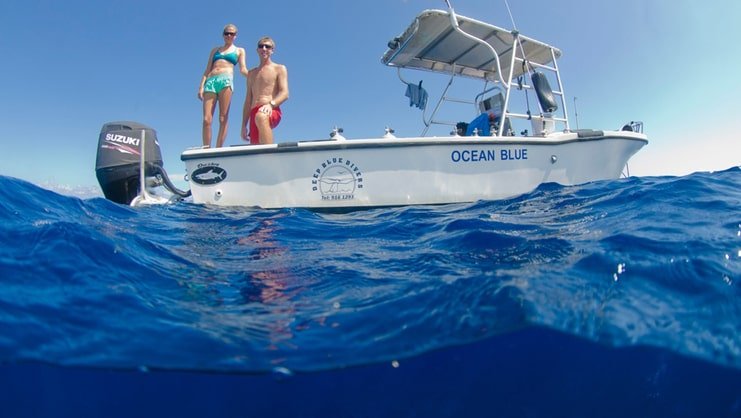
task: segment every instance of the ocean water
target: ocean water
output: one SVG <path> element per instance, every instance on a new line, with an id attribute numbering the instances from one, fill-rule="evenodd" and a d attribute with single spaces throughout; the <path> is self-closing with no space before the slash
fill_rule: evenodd
<path id="1" fill-rule="evenodd" d="M 546 184 L 526 196 L 495 202 L 376 209 L 334 214 L 295 209 L 214 208 L 186 203 L 133 209 L 100 199 L 64 196 L 15 178 L 0 176 L 0 417 L 228 416 L 368 417 L 373 416 L 457 417 L 478 416 L 534 417 L 615 416 L 741 417 L 741 168 L 723 171 L 676 177 L 642 177 L 568 187 Z"/>

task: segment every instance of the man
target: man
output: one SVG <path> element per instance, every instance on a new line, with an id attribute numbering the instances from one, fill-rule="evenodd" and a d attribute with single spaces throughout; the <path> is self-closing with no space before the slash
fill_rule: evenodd
<path id="1" fill-rule="evenodd" d="M 275 49 L 275 42 L 269 37 L 263 37 L 258 41 L 257 50 L 260 61 L 259 66 L 249 70 L 247 78 L 247 92 L 243 109 L 243 115 L 241 136 L 245 140 L 249 140 L 251 144 L 273 144 L 273 130 L 281 120 L 282 113 L 279 106 L 288 99 L 289 95 L 286 66 L 272 62 L 271 57 Z M 249 135 L 246 129 L 249 122 Z"/>

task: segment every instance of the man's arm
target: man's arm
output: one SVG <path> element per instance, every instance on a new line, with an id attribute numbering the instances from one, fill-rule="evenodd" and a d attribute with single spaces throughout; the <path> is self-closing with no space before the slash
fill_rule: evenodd
<path id="1" fill-rule="evenodd" d="M 277 84 L 277 92 L 273 100 L 277 106 L 288 100 L 289 96 L 287 69 L 285 65 L 281 65 L 278 69 Z"/>

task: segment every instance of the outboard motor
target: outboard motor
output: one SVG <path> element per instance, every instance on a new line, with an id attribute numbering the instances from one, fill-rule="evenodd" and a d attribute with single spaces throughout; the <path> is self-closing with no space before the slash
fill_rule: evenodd
<path id="1" fill-rule="evenodd" d="M 140 169 L 142 130 L 146 136 L 146 148 L 145 152 L 146 162 L 145 176 L 149 177 L 157 174 L 163 164 L 161 153 L 154 129 L 140 123 L 127 121 L 110 122 L 103 125 L 99 138 L 96 163 L 96 172 L 97 178 L 106 198 L 112 201 L 123 204 L 129 204 L 140 193 Z"/>

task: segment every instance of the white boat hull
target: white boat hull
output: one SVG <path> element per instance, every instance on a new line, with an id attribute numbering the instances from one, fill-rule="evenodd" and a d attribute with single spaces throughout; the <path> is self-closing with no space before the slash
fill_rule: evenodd
<path id="1" fill-rule="evenodd" d="M 504 199 L 530 192 L 543 183 L 553 182 L 564 185 L 575 185 L 593 181 L 619 178 L 629 158 L 647 143 L 645 135 L 632 132 L 596 132 L 582 137 L 576 133 L 558 133 L 543 137 L 505 139 L 489 137 L 443 137 L 392 139 L 361 139 L 342 141 L 314 141 L 253 146 L 243 146 L 215 149 L 188 149 L 180 156 L 186 165 L 194 203 L 226 206 L 245 206 L 267 208 L 301 207 L 306 208 L 348 208 L 451 203 Z"/>

